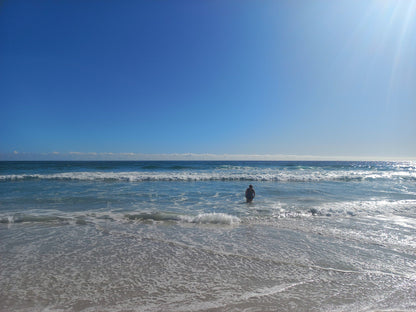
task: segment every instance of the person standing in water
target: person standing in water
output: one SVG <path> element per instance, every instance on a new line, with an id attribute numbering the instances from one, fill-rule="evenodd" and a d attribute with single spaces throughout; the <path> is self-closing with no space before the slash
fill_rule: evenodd
<path id="1" fill-rule="evenodd" d="M 255 196 L 255 191 L 252 185 L 248 185 L 250 186 L 246 189 L 245 194 L 247 204 L 248 203 L 252 202 Z"/>

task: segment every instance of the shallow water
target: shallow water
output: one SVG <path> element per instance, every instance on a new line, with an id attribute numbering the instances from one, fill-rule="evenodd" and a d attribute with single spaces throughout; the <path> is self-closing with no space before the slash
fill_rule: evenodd
<path id="1" fill-rule="evenodd" d="M 345 311 L 416 310 L 416 163 L 411 162 L 91 162 L 0 162 L 0 311 Z M 244 189 L 253 183 L 257 196 L 252 204 L 244 203 Z"/>

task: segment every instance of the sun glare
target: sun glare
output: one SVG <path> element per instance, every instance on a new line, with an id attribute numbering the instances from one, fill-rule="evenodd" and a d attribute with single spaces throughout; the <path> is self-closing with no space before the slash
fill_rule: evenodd
<path id="1" fill-rule="evenodd" d="M 404 46 L 404 42 L 407 37 L 409 32 L 414 30 L 415 25 L 414 20 L 416 16 L 416 0 L 410 0 L 408 1 L 397 1 L 395 11 L 394 18 L 398 20 L 399 26 L 400 27 L 399 32 L 398 44 L 396 48 L 396 53 L 394 61 L 393 72 L 393 77 L 396 69 L 400 62 L 403 51 Z"/>
<path id="2" fill-rule="evenodd" d="M 388 93 L 389 95 L 389 102 L 394 102 L 392 99 L 397 87 L 405 81 L 411 81 L 411 77 L 415 74 L 412 70 L 416 64 L 413 57 L 416 53 L 416 44 L 413 39 L 416 38 L 416 0 L 374 0 L 368 11 L 356 30 L 355 35 L 359 36 L 359 34 L 366 31 L 366 29 L 374 29 L 372 36 L 368 37 L 372 42 L 375 54 L 374 61 L 382 59 L 386 66 L 390 66 L 390 76 Z"/>

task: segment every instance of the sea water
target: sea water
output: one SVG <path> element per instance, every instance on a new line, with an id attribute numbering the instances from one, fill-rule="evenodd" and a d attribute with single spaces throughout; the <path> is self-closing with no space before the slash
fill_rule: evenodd
<path id="1" fill-rule="evenodd" d="M 161 162 L 0 162 L 0 311 L 416 311 L 416 162 Z M 254 186 L 257 195 L 252 203 L 245 203 L 244 192 L 250 183 Z"/>

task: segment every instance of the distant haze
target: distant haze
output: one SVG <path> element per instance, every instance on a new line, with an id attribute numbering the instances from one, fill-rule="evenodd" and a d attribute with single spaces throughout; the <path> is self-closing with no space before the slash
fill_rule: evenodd
<path id="1" fill-rule="evenodd" d="M 82 153 L 78 152 L 64 153 L 44 153 L 40 154 L 30 153 L 20 153 L 16 152 L 12 154 L 0 154 L 0 160 L 27 160 L 59 161 L 63 160 L 72 161 L 90 161 L 94 160 L 103 161 L 165 161 L 214 161 L 218 160 L 223 161 L 233 161 L 237 160 L 256 161 L 354 161 L 416 161 L 416 157 L 412 158 L 388 157 L 378 157 L 374 156 L 364 157 L 332 156 L 306 155 L 249 155 L 227 154 L 195 154 L 191 153 L 179 154 L 150 154 L 128 153 Z"/>

